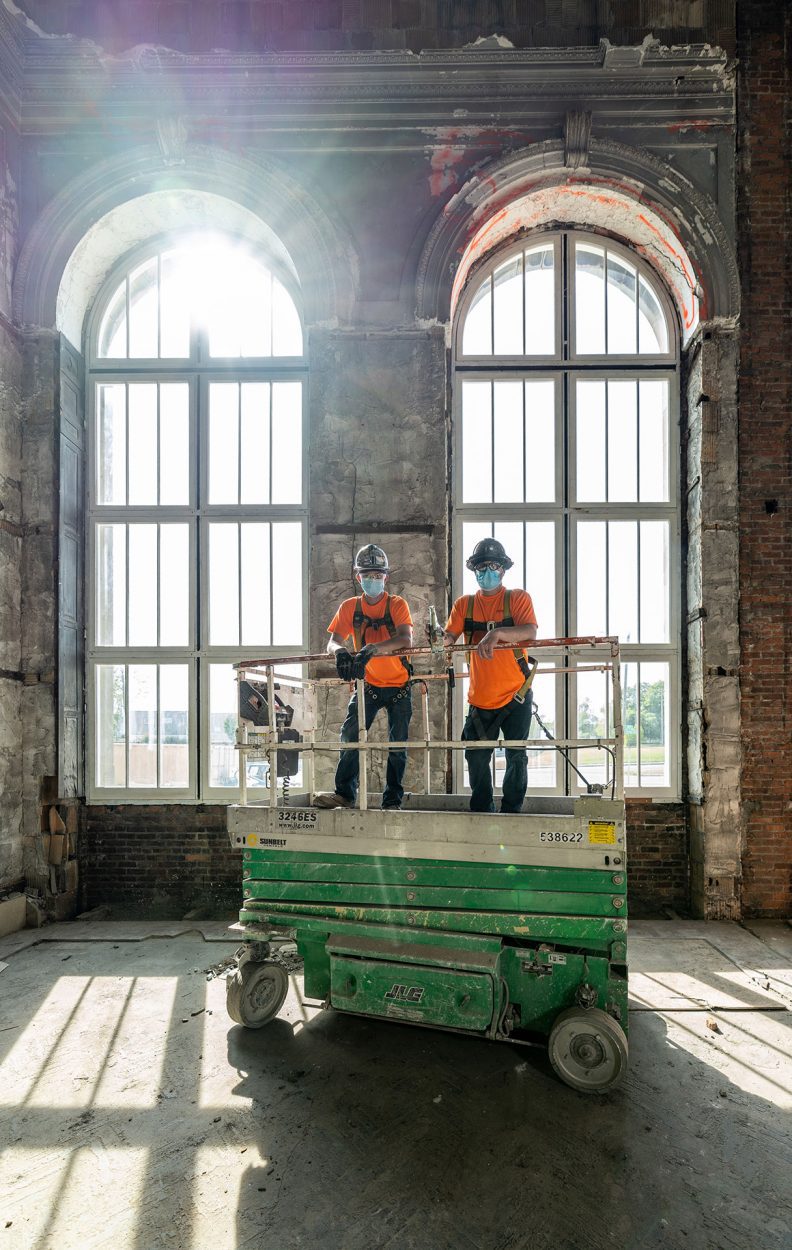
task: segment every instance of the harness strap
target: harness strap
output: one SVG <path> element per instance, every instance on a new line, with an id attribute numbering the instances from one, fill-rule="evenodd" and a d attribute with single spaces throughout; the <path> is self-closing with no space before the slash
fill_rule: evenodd
<path id="1" fill-rule="evenodd" d="M 515 623 L 511 614 L 511 591 L 506 589 L 503 606 L 504 614 L 502 620 L 493 622 L 476 621 L 473 615 L 475 600 L 475 595 L 468 596 L 467 613 L 463 628 L 464 640 L 468 646 L 472 646 L 474 633 L 479 633 L 483 635 L 491 629 L 512 627 Z M 537 664 L 534 659 L 530 668 L 521 648 L 513 648 L 512 654 L 524 678 L 523 684 L 513 697 L 518 703 L 524 703 L 527 693 L 531 687 Z M 471 652 L 468 651 L 467 660 L 470 668 Z"/>
<path id="2" fill-rule="evenodd" d="M 390 595 L 386 592 L 386 601 L 382 617 L 374 618 L 367 616 L 363 608 L 363 596 L 357 596 L 353 617 L 352 626 L 353 639 L 356 651 L 360 651 L 365 644 L 365 637 L 370 628 L 380 628 L 384 626 L 388 631 L 389 637 L 393 638 L 396 634 L 396 629 L 390 609 Z M 406 656 L 399 659 L 411 678 L 414 669 Z"/>

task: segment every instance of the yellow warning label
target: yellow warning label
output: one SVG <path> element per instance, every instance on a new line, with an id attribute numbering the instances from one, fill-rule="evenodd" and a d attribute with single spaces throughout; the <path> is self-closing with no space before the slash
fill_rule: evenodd
<path id="1" fill-rule="evenodd" d="M 247 844 L 250 846 L 256 846 L 258 841 L 257 835 L 253 834 L 249 834 L 247 837 Z"/>
<path id="2" fill-rule="evenodd" d="M 616 830 L 615 823 L 611 822 L 605 822 L 589 821 L 588 823 L 590 844 L 616 844 Z"/>

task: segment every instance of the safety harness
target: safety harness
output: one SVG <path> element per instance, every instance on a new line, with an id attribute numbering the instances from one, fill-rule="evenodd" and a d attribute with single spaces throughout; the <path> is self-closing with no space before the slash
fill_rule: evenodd
<path id="1" fill-rule="evenodd" d="M 353 616 L 352 627 L 353 638 L 356 651 L 360 651 L 365 644 L 365 637 L 369 628 L 380 628 L 384 626 L 388 631 L 389 637 L 393 638 L 397 632 L 390 610 L 390 595 L 385 591 L 386 601 L 382 617 L 373 618 L 366 615 L 364 611 L 364 601 L 362 596 L 357 597 Z M 409 676 L 412 677 L 413 669 L 407 657 L 401 656 L 400 659 Z"/>
<path id="2" fill-rule="evenodd" d="M 471 707 L 471 717 L 480 741 L 491 737 L 496 741 L 502 724 L 506 718 L 511 702 L 524 704 L 530 691 L 537 666 L 537 661 L 530 657 L 530 666 L 521 648 L 513 648 L 512 654 L 524 678 L 523 684 L 501 711 L 501 715 L 486 730 L 475 708 Z M 497 628 L 506 628 L 514 626 L 515 622 L 511 614 L 511 591 L 505 590 L 503 607 L 503 618 L 498 621 L 481 621 L 474 618 L 475 595 L 468 596 L 466 614 L 463 626 L 463 634 L 466 645 L 472 647 L 476 633 L 481 636 Z M 468 665 L 470 666 L 470 652 L 468 652 Z"/>

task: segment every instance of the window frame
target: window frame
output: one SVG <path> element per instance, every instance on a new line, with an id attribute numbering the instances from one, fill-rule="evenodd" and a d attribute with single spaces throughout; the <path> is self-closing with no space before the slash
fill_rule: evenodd
<path id="1" fill-rule="evenodd" d="M 681 397 L 680 356 L 681 334 L 676 310 L 659 278 L 640 256 L 610 237 L 572 228 L 518 239 L 479 263 L 470 273 L 459 302 L 452 334 L 452 553 L 452 584 L 461 588 L 464 575 L 463 524 L 479 521 L 485 527 L 507 521 L 556 520 L 556 635 L 563 636 L 577 617 L 577 522 L 581 520 L 667 520 L 669 524 L 669 635 L 667 643 L 621 644 L 621 663 L 669 663 L 668 786 L 625 787 L 627 797 L 678 802 L 682 790 L 682 692 L 681 669 L 682 629 L 682 531 L 679 428 Z M 535 378 L 556 379 L 555 412 L 556 498 L 554 503 L 464 503 L 462 495 L 462 393 L 464 380 Z M 576 435 L 575 416 L 576 384 L 579 379 L 649 378 L 668 380 L 668 500 L 655 502 L 578 502 L 576 498 Z M 512 256 L 548 240 L 554 240 L 556 354 L 532 357 L 464 355 L 461 350 L 466 316 L 482 283 Z M 664 313 L 669 339 L 668 353 L 575 355 L 575 272 L 574 243 L 591 243 L 623 257 L 648 282 Z M 558 678 L 555 703 L 556 726 L 575 728 L 577 721 L 577 677 Z M 555 789 L 529 789 L 528 793 L 578 794 L 572 770 L 564 764 L 557 768 Z M 464 717 L 463 691 L 458 688 L 453 699 L 454 727 L 458 737 Z M 454 788 L 463 789 L 464 762 L 459 752 L 454 752 Z M 541 651 L 542 661 L 562 661 L 563 655 Z"/>
<path id="2" fill-rule="evenodd" d="M 307 651 L 309 630 L 308 607 L 309 564 L 308 363 L 304 309 L 293 278 L 268 252 L 233 234 L 221 235 L 226 244 L 247 246 L 280 281 L 295 303 L 303 333 L 303 354 L 298 357 L 211 357 L 206 330 L 191 325 L 189 357 L 138 358 L 97 356 L 99 332 L 106 309 L 124 277 L 154 256 L 185 244 L 197 231 L 160 236 L 126 253 L 108 273 L 85 322 L 87 464 L 85 538 L 87 556 L 85 584 L 86 640 L 86 796 L 89 803 L 121 804 L 172 803 L 189 804 L 234 802 L 239 796 L 239 787 L 209 786 L 210 730 L 209 664 L 251 659 L 252 646 L 209 645 L 208 544 L 205 538 L 210 521 L 293 521 L 301 525 L 302 577 L 302 635 L 300 641 L 278 646 L 260 644 L 273 657 Z M 96 532 L 100 522 L 128 524 L 184 521 L 189 525 L 190 593 L 186 646 L 100 646 L 96 640 L 97 604 Z M 301 504 L 208 504 L 208 399 L 210 382 L 274 382 L 297 381 L 301 384 Z M 102 664 L 167 663 L 185 663 L 188 667 L 189 787 L 106 787 L 97 784 L 97 666 Z M 189 503 L 177 505 L 101 504 L 98 500 L 97 395 L 102 381 L 124 383 L 187 381 L 189 388 L 188 414 Z"/>

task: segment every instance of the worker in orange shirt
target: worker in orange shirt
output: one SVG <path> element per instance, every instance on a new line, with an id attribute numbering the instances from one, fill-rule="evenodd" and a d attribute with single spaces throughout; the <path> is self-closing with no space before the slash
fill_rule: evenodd
<path id="1" fill-rule="evenodd" d="M 342 603 L 327 629 L 331 636 L 326 649 L 335 656 L 337 674 L 345 681 L 365 677 L 365 722 L 368 730 L 380 709 L 386 710 L 390 741 L 406 741 L 412 712 L 409 662 L 392 654 L 412 645 L 412 620 L 408 605 L 402 597 L 388 594 L 389 563 L 384 549 L 369 543 L 358 551 L 354 565 L 355 578 L 363 593 Z M 359 751 L 342 751 L 336 772 L 334 793 L 317 795 L 317 807 L 352 807 L 356 796 L 359 774 Z M 385 787 L 382 797 L 382 809 L 400 809 L 404 793 L 402 784 L 407 758 L 406 750 L 391 750 L 388 755 Z M 359 741 L 358 699 L 356 690 L 350 701 L 340 735 L 342 742 Z M 354 651 L 347 649 L 351 641 Z"/>
<path id="2" fill-rule="evenodd" d="M 468 713 L 462 734 L 463 740 L 497 740 L 501 730 L 505 740 L 527 740 L 531 723 L 532 703 L 528 662 L 520 645 L 536 639 L 537 623 L 531 596 L 523 589 L 506 590 L 502 584 L 504 574 L 513 564 L 501 543 L 493 538 L 485 538 L 476 544 L 465 566 L 475 574 L 479 588 L 475 595 L 457 598 L 444 630 L 445 643 L 452 646 L 462 634 L 471 647 L 469 667 Z M 491 766 L 492 750 L 483 749 L 465 751 L 471 788 L 470 809 L 477 812 L 494 812 Z M 500 810 L 504 813 L 515 813 L 521 810 L 527 787 L 527 757 L 524 749 L 507 748 Z M 496 649 L 496 645 L 509 641 L 515 649 Z"/>

